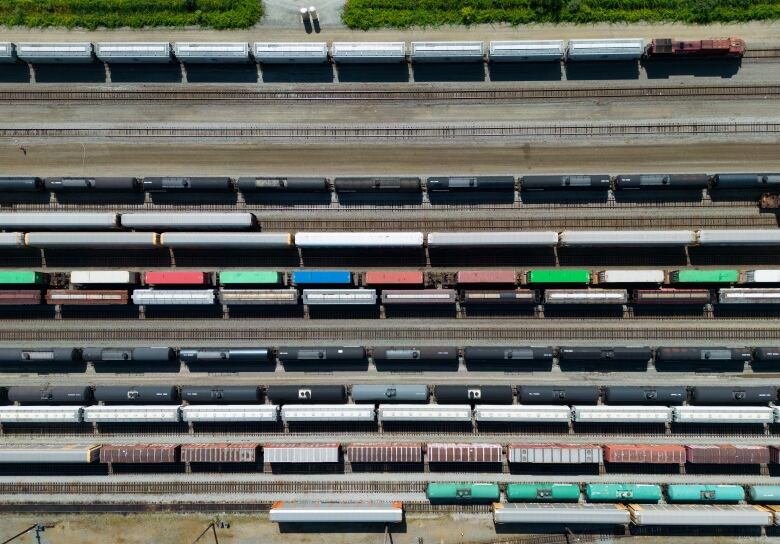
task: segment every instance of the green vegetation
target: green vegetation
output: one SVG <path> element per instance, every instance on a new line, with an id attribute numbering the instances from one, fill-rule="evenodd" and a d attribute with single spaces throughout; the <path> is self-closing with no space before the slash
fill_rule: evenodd
<path id="1" fill-rule="evenodd" d="M 0 0 L 0 24 L 10 26 L 44 27 L 57 26 L 72 28 L 79 27 L 90 29 L 101 27 L 111 28 L 126 27 L 138 28 L 143 27 L 166 26 L 171 27 L 196 26 L 211 27 L 221 29 L 251 27 L 262 17 L 262 0 Z"/>
<path id="2" fill-rule="evenodd" d="M 512 24 L 572 22 L 570 23 L 661 21 L 675 21 L 700 24 L 720 22 L 780 19 L 780 0 L 348 0 L 341 17 L 347 26 L 358 29 L 366 29 L 387 27 L 434 26 L 446 24 L 465 25 L 503 22 Z"/>

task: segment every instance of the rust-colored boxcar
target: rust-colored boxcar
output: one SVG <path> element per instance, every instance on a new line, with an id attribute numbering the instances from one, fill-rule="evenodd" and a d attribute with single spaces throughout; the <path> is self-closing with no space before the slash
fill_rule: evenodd
<path id="1" fill-rule="evenodd" d="M 608 444 L 604 446 L 604 457 L 605 461 L 615 463 L 639 463 L 662 464 L 684 464 L 686 460 L 686 450 L 684 446 L 674 445 L 642 445 L 620 444 Z"/>
<path id="2" fill-rule="evenodd" d="M 442 443 L 429 443 L 426 447 L 428 462 L 456 463 L 460 462 L 495 463 L 500 463 L 502 460 L 502 446 L 498 444 L 474 444 Z"/>
<path id="3" fill-rule="evenodd" d="M 687 463 L 708 464 L 761 464 L 768 463 L 770 458 L 769 448 L 767 446 L 751 445 L 720 445 L 709 444 L 705 445 L 690 445 L 686 446 Z"/>
<path id="4" fill-rule="evenodd" d="M 422 448 L 421 444 L 369 443 L 355 443 L 347 445 L 347 456 L 351 463 L 418 463 L 422 462 Z"/>
<path id="5" fill-rule="evenodd" d="M 181 461 L 195 463 L 252 463 L 257 461 L 257 454 L 260 443 L 210 443 L 208 444 L 186 444 L 181 446 Z"/>

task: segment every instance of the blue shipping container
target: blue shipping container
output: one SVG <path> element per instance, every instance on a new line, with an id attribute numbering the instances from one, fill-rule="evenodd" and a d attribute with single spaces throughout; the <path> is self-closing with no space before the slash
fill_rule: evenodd
<path id="1" fill-rule="evenodd" d="M 322 285 L 332 285 L 341 284 L 351 285 L 352 281 L 351 272 L 347 271 L 293 271 L 292 276 L 292 283 L 296 285 L 309 285 L 313 284 Z"/>

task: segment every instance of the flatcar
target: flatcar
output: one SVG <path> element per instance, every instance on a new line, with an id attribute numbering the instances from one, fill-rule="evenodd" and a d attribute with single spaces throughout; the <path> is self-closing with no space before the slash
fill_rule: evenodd
<path id="1" fill-rule="evenodd" d="M 373 192 L 416 193 L 421 192 L 421 179 L 418 177 L 336 177 L 334 180 L 334 187 L 337 193 Z"/>
<path id="2" fill-rule="evenodd" d="M 278 352 L 278 358 L 283 363 L 287 363 L 317 361 L 363 361 L 366 357 L 365 348 L 358 346 L 339 346 L 337 347 L 279 347 Z"/>
<path id="3" fill-rule="evenodd" d="M 521 177 L 520 188 L 521 191 L 533 191 L 567 189 L 594 190 L 608 190 L 611 186 L 611 176 L 604 174 L 597 175 L 526 175 Z"/>
<path id="4" fill-rule="evenodd" d="M 458 360 L 458 350 L 456 347 L 438 346 L 422 346 L 420 347 L 377 347 L 373 348 L 372 355 L 375 361 L 448 361 L 453 362 Z"/>
<path id="5" fill-rule="evenodd" d="M 428 192 L 450 191 L 454 192 L 467 191 L 514 191 L 515 187 L 515 178 L 512 176 L 474 176 L 468 177 L 446 176 L 439 176 L 437 177 L 429 177 L 426 181 L 426 187 Z"/>
<path id="6" fill-rule="evenodd" d="M 181 348 L 179 351 L 179 358 L 182 362 L 190 364 L 195 363 L 227 363 L 248 364 L 261 362 L 266 364 L 269 360 L 271 352 L 268 348 L 216 348 L 202 347 L 200 348 Z"/>
<path id="7" fill-rule="evenodd" d="M 242 192 L 324 192 L 328 190 L 327 178 L 321 177 L 239 177 L 237 181 L 237 187 Z"/>
<path id="8" fill-rule="evenodd" d="M 139 188 L 139 179 L 132 177 L 51 177 L 44 179 L 44 186 L 46 190 L 57 193 L 62 192 L 112 192 L 129 193 L 136 192 Z"/>
<path id="9" fill-rule="evenodd" d="M 709 187 L 709 174 L 634 174 L 632 175 L 617 175 L 615 178 L 615 187 L 619 190 L 644 189 L 656 189 L 663 188 L 684 190 L 697 189 L 705 189 Z"/>
<path id="10" fill-rule="evenodd" d="M 656 38 L 652 39 L 646 50 L 646 56 L 650 58 L 665 58 L 669 57 L 682 58 L 721 57 L 742 58 L 746 50 L 746 45 L 743 39 L 735 37 L 721 39 L 710 39 L 686 41 L 669 38 Z"/>
<path id="11" fill-rule="evenodd" d="M 150 192 L 184 191 L 201 192 L 228 192 L 232 190 L 231 181 L 229 177 L 222 177 L 218 176 L 208 177 L 187 176 L 183 177 L 152 177 L 143 177 L 142 185 L 143 190 Z"/>

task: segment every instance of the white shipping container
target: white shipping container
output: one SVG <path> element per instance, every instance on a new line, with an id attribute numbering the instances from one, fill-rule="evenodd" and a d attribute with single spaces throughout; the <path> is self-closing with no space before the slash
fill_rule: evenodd
<path id="1" fill-rule="evenodd" d="M 371 305 L 376 304 L 377 295 L 376 290 L 370 289 L 352 289 L 330 290 L 306 289 L 302 290 L 303 298 L 303 303 L 309 305 L 349 305 L 353 304 L 366 305 Z"/>
<path id="2" fill-rule="evenodd" d="M 671 422 L 672 418 L 672 409 L 668 407 L 644 406 L 631 406 L 609 405 L 592 406 L 582 405 L 576 405 L 571 408 L 574 416 L 574 421 L 581 422 L 616 423 L 662 423 Z"/>
<path id="3" fill-rule="evenodd" d="M 507 455 L 509 463 L 570 464 L 599 463 L 603 462 L 603 453 L 600 446 L 584 444 L 572 446 L 568 445 L 545 444 L 541 445 L 508 445 Z"/>
<path id="4" fill-rule="evenodd" d="M 129 271 L 72 271 L 70 274 L 70 283 L 76 285 L 101 284 L 129 284 L 137 282 L 137 274 Z"/>
<path id="5" fill-rule="evenodd" d="M 82 418 L 83 407 L 57 406 L 2 406 L 0 409 L 0 423 L 77 423 L 81 422 Z"/>
<path id="6" fill-rule="evenodd" d="M 628 294 L 626 290 L 610 289 L 589 289 L 565 290 L 547 289 L 544 294 L 544 302 L 550 304 L 625 304 L 628 300 Z"/>
<path id="7" fill-rule="evenodd" d="M 356 248 L 407 247 L 423 247 L 423 232 L 330 232 L 326 233 L 320 232 L 296 232 L 294 238 L 296 247 L 307 248 L 352 247 Z"/>
<path id="8" fill-rule="evenodd" d="M 623 270 L 606 270 L 599 272 L 598 277 L 599 283 L 617 283 L 615 284 L 629 283 L 633 284 L 638 283 L 645 283 L 662 284 L 665 280 L 665 274 L 664 270 L 646 270 L 627 269 Z"/>
<path id="9" fill-rule="evenodd" d="M 330 422 L 351 421 L 374 421 L 375 415 L 375 411 L 373 405 L 369 404 L 321 405 L 292 405 L 288 404 L 283 406 L 281 412 L 282 420 L 286 422 L 307 421 L 326 421 Z"/>
<path id="10" fill-rule="evenodd" d="M 188 422 L 216 422 L 245 421 L 268 422 L 272 423 L 278 421 L 278 406 L 274 405 L 190 405 L 182 407 L 182 420 Z"/>
<path id="11" fill-rule="evenodd" d="M 109 406 L 99 405 L 97 406 L 89 406 L 84 408 L 84 422 L 91 422 L 117 423 L 136 422 L 148 422 L 169 423 L 178 422 L 180 415 L 180 406 L 158 405 L 128 406 Z"/>
<path id="12" fill-rule="evenodd" d="M 704 423 L 759 424 L 770 423 L 775 420 L 775 415 L 772 408 L 759 406 L 753 407 L 738 406 L 734 407 L 728 406 L 721 407 L 695 406 L 679 406 L 673 408 L 674 416 L 674 421 L 680 423 Z"/>
<path id="13" fill-rule="evenodd" d="M 567 406 L 541 405 L 477 405 L 474 411 L 476 421 L 517 422 L 560 423 L 568 423 L 571 417 L 571 409 Z"/>
<path id="14" fill-rule="evenodd" d="M 335 463 L 339 461 L 339 454 L 340 448 L 338 444 L 268 444 L 263 447 L 264 462 L 271 463 Z"/>
<path id="15" fill-rule="evenodd" d="M 472 410 L 470 405 L 444 405 L 428 404 L 424 405 L 404 404 L 380 404 L 378 410 L 379 421 L 431 421 L 464 422 L 471 421 Z"/>
<path id="16" fill-rule="evenodd" d="M 766 269 L 764 270 L 754 270 L 746 271 L 745 276 L 746 283 L 780 283 L 780 269 Z"/>
<path id="17" fill-rule="evenodd" d="M 696 235 L 695 231 L 677 230 L 648 230 L 632 231 L 622 230 L 620 231 L 565 231 L 560 234 L 560 241 L 562 246 L 682 246 L 696 243 Z"/>

